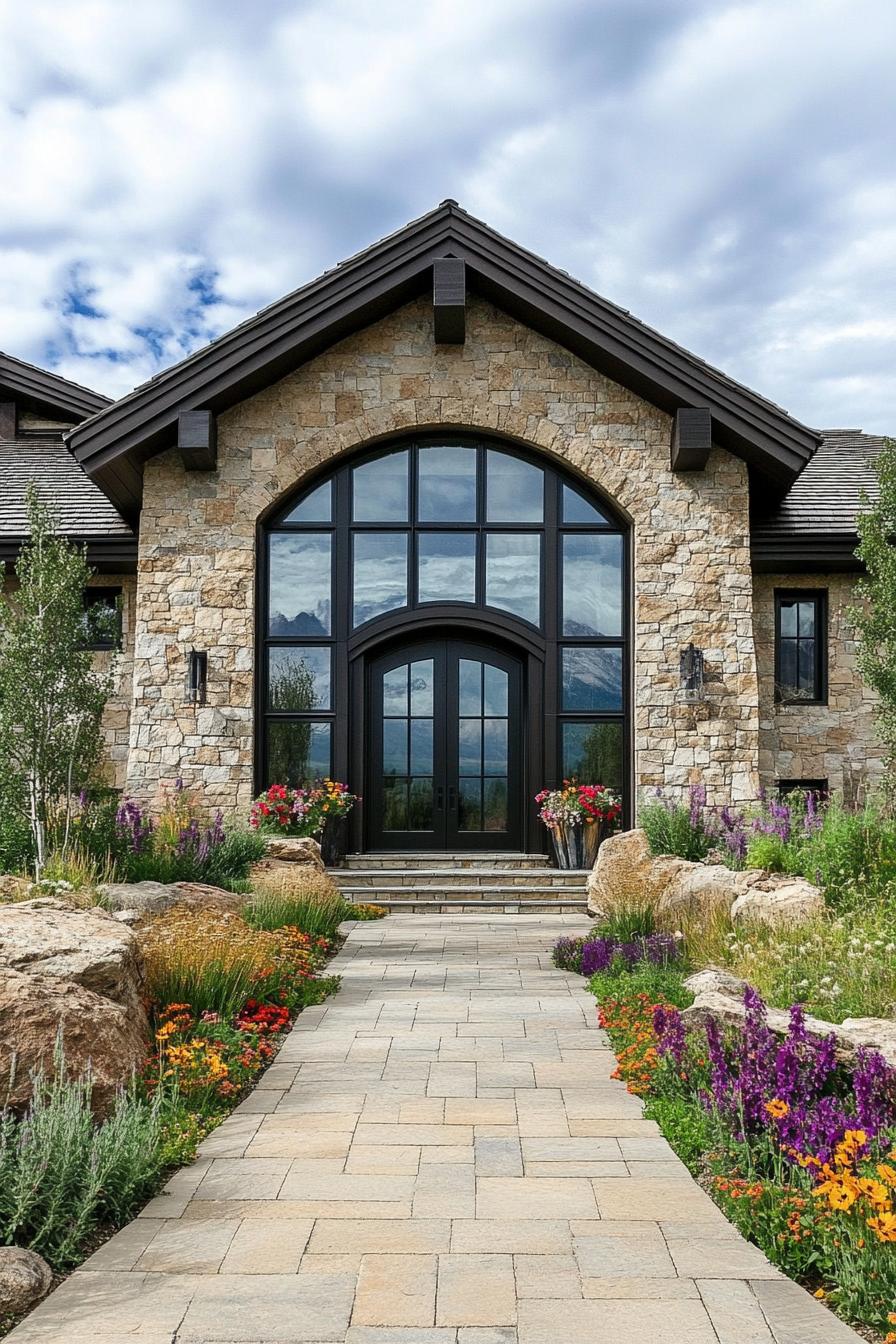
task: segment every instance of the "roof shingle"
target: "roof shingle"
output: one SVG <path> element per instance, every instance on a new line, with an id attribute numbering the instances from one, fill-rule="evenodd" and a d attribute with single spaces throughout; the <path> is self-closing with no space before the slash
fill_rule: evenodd
<path id="1" fill-rule="evenodd" d="M 59 532 L 72 537 L 133 538 L 134 534 L 105 495 L 90 479 L 65 444 L 60 442 L 18 441 L 0 443 L 0 540 L 19 540 L 28 534 L 26 492 L 32 481 L 39 487 L 42 497 L 55 511 Z"/>

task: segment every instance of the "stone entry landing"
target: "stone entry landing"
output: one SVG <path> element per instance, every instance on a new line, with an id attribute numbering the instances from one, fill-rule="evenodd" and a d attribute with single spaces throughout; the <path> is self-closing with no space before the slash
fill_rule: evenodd
<path id="1" fill-rule="evenodd" d="M 476 853 L 380 852 L 348 855 L 342 867 L 329 870 L 346 898 L 356 903 L 370 900 L 395 912 L 440 913 L 480 913 L 502 911 L 507 914 L 530 913 L 585 913 L 589 870 L 560 870 L 552 867 L 547 855 L 508 852 Z"/>
<path id="2" fill-rule="evenodd" d="M 15 1344 L 301 1344 L 681 1344 L 859 1344 L 855 1335 L 745 1243 L 680 1164 L 634 1098 L 609 1077 L 615 1063 L 582 980 L 551 968 L 549 950 L 558 934 L 583 932 L 588 923 L 576 915 L 403 915 L 355 926 L 336 964 L 345 988 L 332 1000 L 303 1014 L 258 1088 L 202 1146 L 202 1155 L 8 1337 Z"/>

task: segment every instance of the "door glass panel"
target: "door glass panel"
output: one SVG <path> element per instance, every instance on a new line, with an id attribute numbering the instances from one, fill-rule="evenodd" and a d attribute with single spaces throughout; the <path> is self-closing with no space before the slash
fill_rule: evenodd
<path id="1" fill-rule="evenodd" d="M 617 534 L 594 535 L 586 534 L 566 534 L 563 538 L 563 635 L 617 637 L 622 635 L 622 538 Z"/>
<path id="2" fill-rule="evenodd" d="M 506 831 L 508 827 L 508 820 L 507 797 L 508 791 L 506 778 L 486 778 L 484 784 L 483 831 Z"/>
<path id="3" fill-rule="evenodd" d="M 411 719 L 410 754 L 410 774 L 415 775 L 431 775 L 433 770 L 433 719 Z"/>
<path id="4" fill-rule="evenodd" d="M 478 716 L 482 714 L 482 663 L 462 658 L 459 662 L 459 709 L 461 715 L 474 715 Z"/>
<path id="5" fill-rule="evenodd" d="M 329 646 L 289 646 L 269 648 L 268 681 L 268 708 L 272 710 L 305 711 L 330 708 L 331 682 L 331 650 Z"/>
<path id="6" fill-rule="evenodd" d="M 540 623 L 541 534 L 527 533 L 488 533 L 486 540 L 486 604 L 508 612 L 536 625 Z"/>
<path id="7" fill-rule="evenodd" d="M 591 503 L 575 490 L 564 484 L 562 490 L 562 509 L 563 521 L 567 523 L 597 526 L 612 526 L 608 518 Z"/>
<path id="8" fill-rule="evenodd" d="M 354 536 L 353 623 L 356 627 L 387 612 L 407 605 L 407 559 L 408 533 L 388 532 L 360 532 Z"/>
<path id="9" fill-rule="evenodd" d="M 435 446 L 420 448 L 418 458 L 418 520 L 422 522 L 476 522 L 477 516 L 476 462 L 477 456 L 475 448 L 462 446 Z"/>
<path id="10" fill-rule="evenodd" d="M 506 716 L 508 712 L 508 672 L 486 663 L 484 673 L 484 710 L 487 715 L 499 715 Z"/>
<path id="11" fill-rule="evenodd" d="M 542 523 L 544 514 L 544 474 L 541 469 L 527 462 L 496 450 L 488 450 L 486 454 L 486 517 L 489 522 L 525 522 Z"/>
<path id="12" fill-rule="evenodd" d="M 585 647 L 565 646 L 561 652 L 561 708 L 570 711 L 620 711 L 622 707 L 622 649 L 615 647 Z"/>
<path id="13" fill-rule="evenodd" d="M 602 784 L 620 791 L 623 783 L 623 727 L 621 721 L 604 722 L 567 722 L 562 725 L 562 770 L 564 778 L 576 778 L 581 784 Z"/>
<path id="14" fill-rule="evenodd" d="M 385 718 L 383 722 L 383 770 L 386 775 L 393 774 L 404 775 L 408 773 L 408 720 L 404 718 Z"/>
<path id="15" fill-rule="evenodd" d="M 432 778 L 418 777 L 410 780 L 409 799 L 409 829 L 413 831 L 431 831 L 434 825 L 433 808 L 433 783 Z"/>
<path id="16" fill-rule="evenodd" d="M 413 715 L 432 715 L 434 700 L 434 664 L 432 659 L 414 661 L 410 666 L 410 710 Z"/>
<path id="17" fill-rule="evenodd" d="M 461 719 L 459 721 L 458 733 L 459 745 L 458 755 L 459 761 L 459 774 L 464 775 L 481 775 L 482 735 L 482 721 L 478 719 Z"/>
<path id="18" fill-rule="evenodd" d="M 282 783 L 296 788 L 331 773 L 330 723 L 295 720 L 272 720 L 268 722 L 267 783 Z"/>
<path id="19" fill-rule="evenodd" d="M 331 628 L 331 533 L 272 533 L 269 540 L 269 634 L 283 636 L 310 635 L 329 635 Z"/>
<path id="20" fill-rule="evenodd" d="M 418 599 L 420 603 L 447 601 L 474 603 L 476 596 L 476 533 L 431 533 L 421 532 L 418 537 Z"/>
<path id="21" fill-rule="evenodd" d="M 387 777 L 383 781 L 384 798 L 383 823 L 384 831 L 402 831 L 408 829 L 408 779 L 400 777 Z"/>
<path id="22" fill-rule="evenodd" d="M 467 778 L 459 779 L 458 824 L 458 829 L 462 832 L 480 832 L 482 828 L 482 782 L 480 778 Z"/>
<path id="23" fill-rule="evenodd" d="M 383 715 L 391 715 L 408 716 L 408 681 L 409 667 L 406 663 L 387 672 L 383 675 Z"/>
<path id="24" fill-rule="evenodd" d="M 300 500 L 284 518 L 284 522 L 293 524 L 322 523 L 329 523 L 332 519 L 332 481 L 326 481 Z"/>
<path id="25" fill-rule="evenodd" d="M 408 522 L 408 451 L 404 451 L 392 453 L 355 467 L 352 472 L 353 518 L 355 522 Z"/>
<path id="26" fill-rule="evenodd" d="M 508 764 L 508 727 L 506 718 L 484 719 L 483 746 L 483 774 L 488 775 L 507 774 Z"/>

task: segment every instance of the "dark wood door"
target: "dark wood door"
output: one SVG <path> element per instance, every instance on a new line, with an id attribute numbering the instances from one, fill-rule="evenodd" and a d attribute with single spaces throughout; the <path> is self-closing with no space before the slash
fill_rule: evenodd
<path id="1" fill-rule="evenodd" d="M 523 768 L 522 667 L 518 659 L 483 645 L 454 640 L 435 640 L 402 646 L 370 663 L 367 682 L 367 739 L 370 746 L 367 791 L 368 845 L 374 849 L 461 850 L 520 849 L 522 837 Z"/>

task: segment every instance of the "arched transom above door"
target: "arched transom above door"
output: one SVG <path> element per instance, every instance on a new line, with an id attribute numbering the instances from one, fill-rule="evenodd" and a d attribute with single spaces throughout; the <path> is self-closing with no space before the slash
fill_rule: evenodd
<path id="1" fill-rule="evenodd" d="M 628 656 L 627 531 L 614 510 L 581 482 L 542 457 L 503 443 L 462 435 L 402 440 L 350 459 L 290 498 L 266 524 L 260 542 L 259 774 L 262 783 L 305 779 L 332 772 L 345 776 L 349 766 L 348 731 L 365 732 L 363 723 L 348 721 L 363 711 L 349 703 L 350 665 L 362 652 L 382 648 L 382 641 L 447 628 L 491 633 L 505 644 L 527 650 L 542 669 L 543 685 L 522 687 L 523 700 L 538 709 L 544 778 L 526 780 L 526 789 L 568 775 L 622 787 L 625 779 Z"/>

